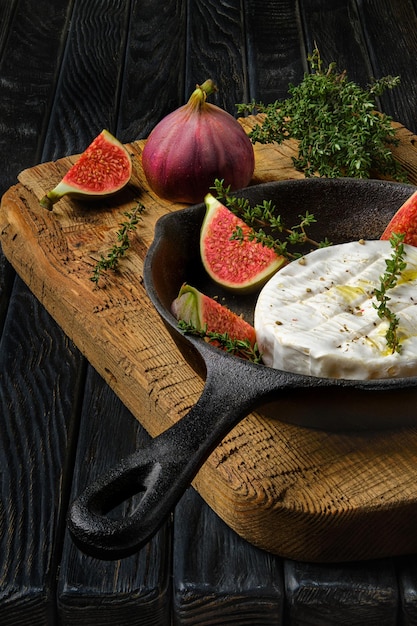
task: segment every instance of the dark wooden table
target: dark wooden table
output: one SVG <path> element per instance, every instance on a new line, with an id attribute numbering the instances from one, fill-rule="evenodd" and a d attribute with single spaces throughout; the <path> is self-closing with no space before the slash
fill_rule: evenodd
<path id="1" fill-rule="evenodd" d="M 417 625 L 417 557 L 412 555 L 360 563 L 322 565 L 285 560 L 252 547 L 226 527 L 190 487 L 166 524 L 138 554 L 117 562 L 99 561 L 85 555 L 74 546 L 66 530 L 65 518 L 69 500 L 104 470 L 135 449 L 148 436 L 37 301 L 2 256 L 0 263 L 0 491 L 0 625 L 158 625 L 179 624 L 290 625 Z M 363 86 L 373 77 L 401 75 L 401 86 L 381 99 L 380 108 L 417 133 L 417 2 L 413 0 L 175 0 L 0 0 L 0 192 L 16 182 L 18 172 L 37 163 L 82 151 L 105 126 L 125 142 L 145 137 L 163 116 L 186 101 L 195 84 L 211 76 L 220 87 L 214 102 L 235 114 L 235 104 L 254 98 L 269 102 L 286 95 L 289 82 L 299 83 L 306 68 L 305 58 L 316 42 L 326 63 L 334 60 Z"/>

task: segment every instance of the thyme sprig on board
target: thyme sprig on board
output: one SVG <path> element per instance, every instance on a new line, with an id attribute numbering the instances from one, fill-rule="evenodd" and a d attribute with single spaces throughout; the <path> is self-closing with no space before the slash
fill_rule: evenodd
<path id="1" fill-rule="evenodd" d="M 377 312 L 380 319 L 386 319 L 389 325 L 385 335 L 388 347 L 394 352 L 401 352 L 401 344 L 398 335 L 398 330 L 400 321 L 398 317 L 389 307 L 390 296 L 386 293 L 396 286 L 399 278 L 405 269 L 407 264 L 404 258 L 405 253 L 404 248 L 404 234 L 393 233 L 390 239 L 390 243 L 393 250 L 391 257 L 385 260 L 386 268 L 385 272 L 380 278 L 380 287 L 374 291 L 374 295 L 378 303 L 372 303 Z"/>
<path id="2" fill-rule="evenodd" d="M 289 98 L 266 105 L 255 100 L 248 104 L 238 104 L 237 108 L 240 115 L 259 113 L 264 115 L 263 121 L 255 126 L 249 135 L 253 143 L 281 143 L 286 139 L 292 138 L 298 141 L 298 156 L 293 158 L 294 166 L 306 176 L 370 178 L 375 172 L 403 182 L 407 180 L 407 174 L 394 159 L 390 146 L 398 143 L 395 130 L 392 125 L 392 118 L 377 111 L 377 99 L 385 90 L 395 88 L 400 82 L 399 77 L 385 76 L 366 89 L 349 80 L 345 71 L 338 73 L 335 62 L 324 68 L 319 52 L 316 47 L 308 58 L 310 69 L 298 86 L 289 85 Z"/>
<path id="3" fill-rule="evenodd" d="M 311 238 L 308 233 L 308 227 L 316 221 L 315 216 L 307 211 L 304 215 L 299 215 L 299 224 L 289 227 L 284 223 L 281 216 L 277 213 L 276 208 L 271 201 L 264 200 L 261 204 L 252 205 L 248 199 L 234 196 L 230 191 L 230 186 L 224 186 L 224 181 L 216 179 L 213 188 L 217 196 L 232 212 L 243 220 L 251 229 L 249 233 L 244 234 L 241 227 L 237 227 L 232 235 L 233 240 L 241 241 L 245 238 L 251 241 L 256 241 L 267 247 L 272 249 L 278 254 L 290 260 L 301 257 L 305 252 L 289 249 L 290 246 L 300 246 L 307 244 L 314 248 L 326 247 L 332 244 L 327 238 L 321 241 L 317 241 Z"/>
<path id="4" fill-rule="evenodd" d="M 101 276 L 102 272 L 111 269 L 115 270 L 117 267 L 121 258 L 125 255 L 130 246 L 130 241 L 129 237 L 132 232 L 136 230 L 138 223 L 142 220 L 141 215 L 145 209 L 144 205 L 138 201 L 136 206 L 132 211 L 122 213 L 128 219 L 121 223 L 119 229 L 116 234 L 117 238 L 117 242 L 110 249 L 106 256 L 102 255 L 99 260 L 94 269 L 90 280 L 97 285 Z"/>
<path id="5" fill-rule="evenodd" d="M 198 329 L 193 324 L 179 319 L 178 326 L 183 332 L 202 338 L 231 354 L 247 360 L 254 363 L 261 363 L 262 358 L 256 343 L 253 347 L 248 339 L 232 339 L 227 332 L 223 333 L 211 331 L 208 331 L 206 326 L 202 329 Z"/>

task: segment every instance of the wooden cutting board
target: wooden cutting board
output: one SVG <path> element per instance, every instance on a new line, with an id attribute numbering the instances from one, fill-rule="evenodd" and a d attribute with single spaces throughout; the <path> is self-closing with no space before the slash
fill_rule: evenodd
<path id="1" fill-rule="evenodd" d="M 40 207 L 39 199 L 57 183 L 75 160 L 75 156 L 36 166 L 21 173 L 17 184 L 9 189 L 2 199 L 0 215 L 0 239 L 4 253 L 17 272 L 58 323 L 151 435 L 156 436 L 186 414 L 198 399 L 204 384 L 183 359 L 147 297 L 142 281 L 143 260 L 153 238 L 154 226 L 159 216 L 183 207 L 163 201 L 149 190 L 141 166 L 141 152 L 145 141 L 138 141 L 127 145 L 134 164 L 131 185 L 112 199 L 88 204 L 64 198 L 50 212 Z M 242 420 L 213 452 L 194 480 L 194 486 L 211 507 L 239 534 L 255 545 L 285 557 L 311 561 L 357 560 L 417 551 L 417 427 L 397 431 L 350 434 L 315 431 L 286 424 L 252 413 Z M 125 212 L 131 210 L 139 199 L 147 208 L 131 241 L 131 248 L 116 272 L 107 272 L 96 287 L 90 279 L 96 263 L 114 244 Z M 296 154 L 296 142 L 289 141 L 281 146 L 255 145 L 256 163 L 253 183 L 303 177 L 293 169 L 291 157 Z M 397 123 L 400 142 L 394 154 L 409 172 L 411 182 L 417 185 L 417 138 Z M 240 121 L 247 130 L 254 124 L 254 117 Z"/>

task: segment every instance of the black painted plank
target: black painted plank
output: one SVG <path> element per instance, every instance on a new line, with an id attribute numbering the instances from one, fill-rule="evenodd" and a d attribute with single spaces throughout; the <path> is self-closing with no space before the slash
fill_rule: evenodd
<path id="1" fill-rule="evenodd" d="M 330 3 L 326 0 L 300 0 L 300 10 L 306 44 L 306 52 L 310 54 L 316 45 L 325 65 L 335 62 L 339 71 L 347 70 L 348 78 L 365 87 L 371 82 L 373 71 L 369 57 L 360 19 L 357 9 L 357 4 L 355 0 L 334 0 Z"/>
<path id="2" fill-rule="evenodd" d="M 302 29 L 297 4 L 290 0 L 245 0 L 246 16 L 245 20 L 247 37 L 249 88 L 249 100 L 253 99 L 267 103 L 286 98 L 288 94 L 288 88 L 290 84 L 299 84 L 306 68 Z"/>
<path id="3" fill-rule="evenodd" d="M 373 67 L 373 71 L 376 78 L 386 75 L 401 76 L 401 85 L 380 97 L 383 110 L 412 131 L 417 132 L 416 104 L 417 98 L 417 59 L 416 55 L 417 43 L 417 18 L 415 6 L 412 0 L 358 0 L 358 6 Z"/>
<path id="4" fill-rule="evenodd" d="M 378 561 L 324 565 L 307 564 L 294 561 L 286 561 L 285 566 L 286 623 L 298 626 L 356 626 L 360 625 L 373 626 L 394 626 L 397 622 L 398 592 L 394 560 L 387 559 Z"/>
<path id="5" fill-rule="evenodd" d="M 72 451 L 72 444 L 77 421 L 77 398 L 82 376 L 82 359 L 73 344 L 68 341 L 40 304 L 19 280 L 15 282 L 9 309 L 7 305 L 15 274 L 2 256 L 1 263 L 1 291 L 0 322 L 5 324 L 0 349 L 0 473 L 2 478 L 0 490 L 1 563 L 0 586 L 0 623 L 7 625 L 40 625 L 56 623 L 54 590 L 63 529 L 64 488 Z M 0 193 L 16 182 L 18 171 L 39 161 L 44 133 L 66 33 L 66 25 L 71 9 L 71 2 L 64 0 L 36 2 L 36 13 L 32 1 L 2 3 L 0 54 Z"/>
<path id="6" fill-rule="evenodd" d="M 398 583 L 400 596 L 401 600 L 400 605 L 400 622 L 401 626 L 415 626 L 417 623 L 417 559 L 416 555 L 409 555 L 397 559 L 396 563 L 398 575 Z"/>
<path id="7" fill-rule="evenodd" d="M 117 109 L 119 103 L 129 17 L 129 3 L 124 0 L 75 0 L 65 52 L 49 123 L 42 160 L 48 160 L 83 151 L 92 140 L 96 136 L 105 128 L 114 133 L 117 125 Z"/>
<path id="8" fill-rule="evenodd" d="M 81 1 L 75 3 L 68 40 L 45 145 L 44 158 L 52 158 L 82 150 L 104 126 L 115 132 L 117 125 L 121 85 L 125 63 L 125 49 L 129 36 L 130 4 L 125 2 Z M 169 622 L 170 528 L 165 528 L 136 556 L 117 562 L 108 562 L 91 559 L 75 548 L 70 537 L 66 535 L 59 577 L 58 600 L 61 624 L 137 624 L 162 625 Z M 140 443 L 137 423 L 110 391 L 109 387 L 89 368 L 88 382 L 85 391 L 77 457 L 75 463 L 72 497 L 76 496 L 92 480 Z M 136 87 L 141 82 L 131 71 L 130 76 Z M 160 9 L 154 3 L 155 13 Z"/>
<path id="9" fill-rule="evenodd" d="M 11 23 L 13 15 L 17 5 L 18 0 L 9 0 L 8 2 L 4 2 L 0 4 L 0 59 L 7 40 L 8 34 L 11 28 Z"/>
<path id="10" fill-rule="evenodd" d="M 71 446 L 77 423 L 77 397 L 82 378 L 82 359 L 71 341 L 62 340 L 62 333 L 40 304 L 18 278 L 15 284 L 0 346 L 0 479 L 0 624 L 36 626 L 55 622 L 55 601 L 54 594 L 56 569 L 61 549 L 63 522 L 63 493 L 71 460 Z"/>
<path id="11" fill-rule="evenodd" d="M 130 28 L 117 128 L 118 137 L 125 142 L 147 137 L 152 129 L 163 117 L 186 102 L 184 98 L 184 82 L 186 53 L 185 36 L 187 15 L 185 0 L 173 0 L 163 3 L 152 0 L 133 0 Z"/>
<path id="12" fill-rule="evenodd" d="M 14 270 L 4 256 L 0 250 L 0 335 L 1 335 L 5 321 L 9 304 L 9 300 L 13 285 L 15 274 Z"/>
<path id="13" fill-rule="evenodd" d="M 167 523 L 148 544 L 136 554 L 119 561 L 103 561 L 87 556 L 77 549 L 67 533 L 65 541 L 58 585 L 59 614 L 62 626 L 102 626 L 110 624 L 137 626 L 168 626 L 170 622 L 170 578 L 171 570 L 170 527 Z M 77 495 L 101 474 L 146 442 L 149 438 L 139 424 L 94 370 L 90 367 L 88 373 L 74 476 L 72 498 Z M 134 499 L 114 514 L 125 517 L 134 504 Z"/>
<path id="14" fill-rule="evenodd" d="M 240 0 L 188 0 L 187 64 L 186 69 L 186 93 L 183 97 L 188 98 L 194 88 L 196 83 L 200 83 L 209 78 L 213 79 L 218 88 L 218 92 L 209 100 L 236 116 L 236 103 L 245 101 L 248 96 L 246 43 L 245 36 L 245 17 Z"/>
<path id="15" fill-rule="evenodd" d="M 175 509 L 174 519 L 173 574 L 173 625 L 178 626 L 184 624 L 195 626 L 215 624 L 233 624 L 237 626 L 276 626 L 282 623 L 284 597 L 281 559 L 254 547 L 228 528 L 193 489 L 189 488 Z"/>
<path id="16" fill-rule="evenodd" d="M 0 196 L 10 185 L 15 184 L 18 172 L 39 162 L 48 113 L 54 90 L 54 81 L 57 74 L 66 32 L 66 26 L 71 9 L 71 0 L 36 0 L 36 12 L 32 0 L 20 0 L 8 16 L 7 33 L 3 33 L 0 64 Z"/>

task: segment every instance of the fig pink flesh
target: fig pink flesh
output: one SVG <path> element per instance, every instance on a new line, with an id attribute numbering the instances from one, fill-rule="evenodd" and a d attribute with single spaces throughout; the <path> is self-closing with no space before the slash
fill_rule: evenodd
<path id="1" fill-rule="evenodd" d="M 131 175 L 131 160 L 124 146 L 104 130 L 94 140 L 63 178 L 62 182 L 69 186 L 86 193 L 99 194 L 113 192 L 119 189 L 127 183 Z"/>
<path id="2" fill-rule="evenodd" d="M 112 135 L 104 129 L 85 150 L 59 183 L 40 200 L 40 205 L 49 210 L 65 195 L 82 196 L 103 196 L 112 194 L 123 188 L 130 180 L 132 169 L 132 164 L 130 156 L 125 147 Z"/>
<path id="3" fill-rule="evenodd" d="M 389 240 L 394 233 L 405 235 L 404 242 L 410 245 L 417 246 L 417 192 L 414 192 L 403 204 L 394 215 L 381 236 L 381 240 Z"/>
<path id="4" fill-rule="evenodd" d="M 200 247 L 203 264 L 209 274 L 216 282 L 230 288 L 242 289 L 255 288 L 264 282 L 284 264 L 284 258 L 278 255 L 272 250 L 255 241 L 251 241 L 246 237 L 244 241 L 230 240 L 237 227 L 241 228 L 243 235 L 247 235 L 251 230 L 242 220 L 209 194 L 206 198 L 206 203 L 208 208 L 201 232 L 201 238 Z"/>
<path id="5" fill-rule="evenodd" d="M 171 308 L 176 318 L 192 324 L 200 330 L 207 328 L 208 331 L 220 333 L 227 333 L 231 339 L 249 340 L 250 344 L 253 346 L 256 340 L 254 328 L 241 317 L 222 305 L 217 301 L 202 293 L 195 288 L 185 284 L 181 289 L 178 296 L 174 301 Z"/>

